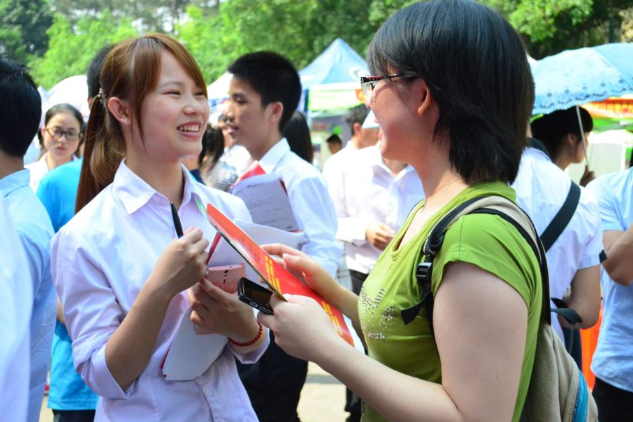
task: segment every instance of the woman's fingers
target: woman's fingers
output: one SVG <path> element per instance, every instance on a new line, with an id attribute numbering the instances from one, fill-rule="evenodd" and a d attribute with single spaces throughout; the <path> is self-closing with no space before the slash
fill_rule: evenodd
<path id="1" fill-rule="evenodd" d="M 306 256 L 304 253 L 288 246 L 281 244 L 276 243 L 272 244 L 262 245 L 262 249 L 270 255 L 274 255 L 281 256 L 284 254 L 299 256 Z"/>

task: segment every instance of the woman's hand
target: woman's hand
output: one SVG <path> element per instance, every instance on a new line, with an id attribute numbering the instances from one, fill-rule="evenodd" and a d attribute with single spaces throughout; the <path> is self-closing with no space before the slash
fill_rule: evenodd
<path id="1" fill-rule="evenodd" d="M 208 334 L 215 333 L 229 337 L 238 342 L 248 342 L 255 337 L 259 328 L 255 319 L 253 309 L 240 301 L 235 293 L 228 293 L 221 289 L 205 278 L 188 290 L 188 298 L 192 308 L 191 321 L 196 325 L 198 334 Z"/>
<path id="2" fill-rule="evenodd" d="M 335 347 L 350 347 L 337 333 L 329 317 L 321 307 L 311 298 L 298 295 L 284 295 L 288 302 L 279 299 L 276 294 L 271 296 L 271 305 L 274 311 L 274 315 L 267 315 L 260 312 L 257 319 L 262 324 L 274 332 L 275 336 L 275 342 L 287 353 L 298 358 L 318 363 L 330 353 L 335 353 Z"/>
<path id="3" fill-rule="evenodd" d="M 590 182 L 595 179 L 595 174 L 593 171 L 589 171 L 589 170 L 588 166 L 585 166 L 585 169 L 581 178 L 579 184 L 584 187 Z"/>
<path id="4" fill-rule="evenodd" d="M 180 292 L 190 287 L 202 279 L 207 269 L 206 265 L 207 255 L 205 251 L 209 243 L 203 236 L 202 230 L 189 228 L 181 238 L 175 239 L 169 243 L 158 259 L 158 261 L 148 281 L 150 281 L 158 291 L 165 293 L 170 299 Z"/>
<path id="5" fill-rule="evenodd" d="M 317 262 L 304 253 L 297 250 L 281 244 L 271 244 L 261 246 L 269 255 L 278 256 L 282 258 L 281 264 L 289 271 L 305 281 L 308 286 L 323 298 L 329 302 L 333 302 L 342 288 Z"/>

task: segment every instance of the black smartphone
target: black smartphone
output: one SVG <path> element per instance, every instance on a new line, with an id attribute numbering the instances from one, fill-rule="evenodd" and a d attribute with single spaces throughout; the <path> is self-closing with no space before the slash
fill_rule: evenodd
<path id="1" fill-rule="evenodd" d="M 241 301 L 259 310 L 259 311 L 269 315 L 274 315 L 273 310 L 270 304 L 270 299 L 273 292 L 257 284 L 246 278 L 240 278 L 238 285 L 238 296 Z"/>

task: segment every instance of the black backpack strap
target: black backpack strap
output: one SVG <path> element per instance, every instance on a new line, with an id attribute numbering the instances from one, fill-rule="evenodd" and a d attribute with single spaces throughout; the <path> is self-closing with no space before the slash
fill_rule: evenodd
<path id="1" fill-rule="evenodd" d="M 581 192 L 579 186 L 572 181 L 570 187 L 568 194 L 564 203 L 561 208 L 547 227 L 543 232 L 540 237 L 546 252 L 549 250 L 570 222 L 576 210 L 580 200 Z"/>
<path id="2" fill-rule="evenodd" d="M 405 325 L 411 323 L 419 314 L 424 306 L 432 333 L 433 331 L 432 319 L 433 309 L 433 300 L 431 288 L 432 272 L 432 263 L 435 256 L 441 248 L 444 238 L 444 233 L 453 222 L 462 215 L 467 214 L 474 204 L 486 197 L 477 197 L 464 202 L 453 209 L 439 220 L 432 229 L 423 246 L 422 251 L 424 258 L 423 262 L 418 265 L 416 269 L 416 278 L 423 292 L 421 301 L 411 307 L 401 311 L 401 316 Z"/>
<path id="3" fill-rule="evenodd" d="M 444 233 L 452 223 L 462 216 L 470 213 L 489 214 L 498 216 L 514 226 L 530 246 L 538 260 L 542 279 L 542 320 L 551 325 L 551 308 L 549 300 L 549 274 L 547 266 L 545 249 L 534 228 L 533 224 L 528 216 L 514 204 L 504 198 L 496 197 L 481 197 L 472 199 L 461 204 L 443 217 L 433 228 L 423 247 L 424 260 L 416 269 L 416 278 L 422 289 L 423 293 L 422 300 L 412 307 L 401 311 L 401 315 L 405 324 L 412 322 L 424 306 L 432 334 L 433 330 L 432 316 L 433 312 L 433 298 L 431 290 L 432 263 L 435 256 L 441 248 L 444 238 Z M 562 309 L 555 310 L 571 322 L 580 318 L 576 312 L 566 306 Z M 523 223 L 516 221 L 520 219 Z"/>

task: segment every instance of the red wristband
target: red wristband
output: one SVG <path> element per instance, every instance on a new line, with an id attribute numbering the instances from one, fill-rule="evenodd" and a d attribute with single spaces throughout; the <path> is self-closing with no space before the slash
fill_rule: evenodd
<path id="1" fill-rule="evenodd" d="M 238 347 L 246 347 L 251 346 L 257 342 L 261 337 L 263 332 L 263 327 L 258 321 L 258 332 L 255 338 L 247 342 L 237 342 L 231 338 L 229 336 L 229 343 Z"/>

